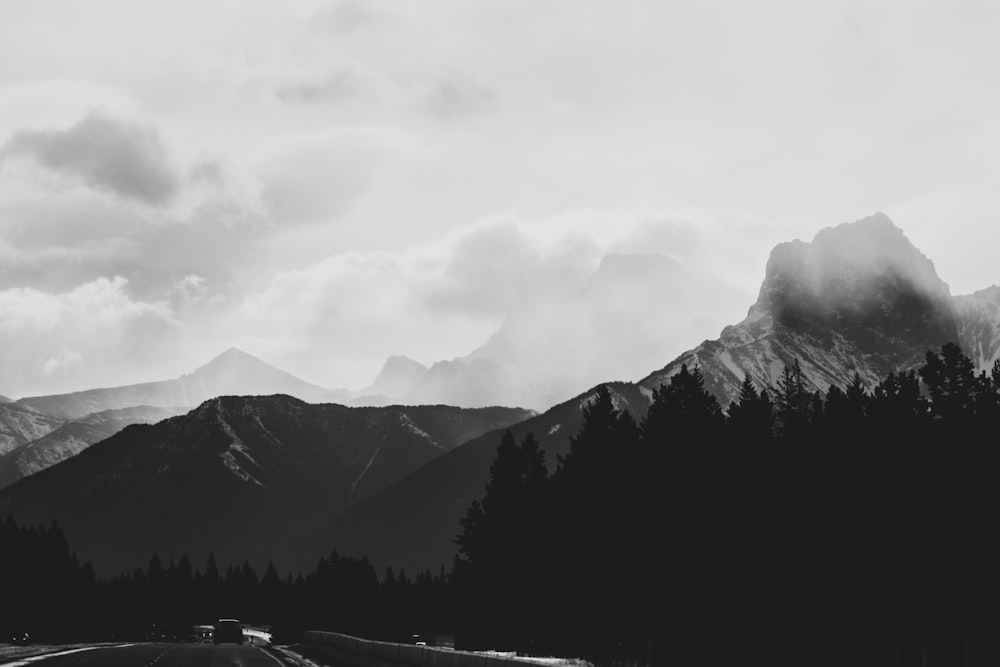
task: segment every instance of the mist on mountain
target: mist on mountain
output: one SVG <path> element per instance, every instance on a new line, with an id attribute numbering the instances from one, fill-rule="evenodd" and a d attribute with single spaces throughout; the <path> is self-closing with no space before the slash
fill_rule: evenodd
<path id="1" fill-rule="evenodd" d="M 16 405 L 27 407 L 61 419 L 77 419 L 96 412 L 133 407 L 141 405 L 157 407 L 195 406 L 208 399 L 222 395 L 250 395 L 283 393 L 307 400 L 326 394 L 328 390 L 301 380 L 236 348 L 230 348 L 192 372 L 175 379 L 108 388 L 93 389 L 65 394 L 28 397 L 17 400 Z"/>
<path id="2" fill-rule="evenodd" d="M 662 384 L 684 365 L 701 367 L 707 387 L 725 405 L 738 395 L 744 376 L 749 374 L 760 387 L 774 387 L 782 368 L 798 359 L 810 388 L 823 392 L 832 385 L 846 386 L 855 373 L 872 386 L 890 371 L 917 367 L 925 350 L 961 340 L 962 315 L 946 284 L 938 276 L 931 260 L 918 250 L 886 215 L 878 214 L 819 231 L 811 242 L 794 241 L 777 245 L 770 255 L 758 298 L 742 321 L 723 329 L 718 338 L 707 340 L 641 380 L 642 385 L 651 388 Z"/>
<path id="3" fill-rule="evenodd" d="M 744 312 L 750 296 L 696 272 L 674 258 L 658 253 L 609 253 L 585 283 L 565 297 L 556 292 L 522 302 L 485 343 L 464 356 L 433 363 L 407 393 L 395 395 L 400 402 L 414 404 L 438 402 L 463 406 L 514 405 L 543 410 L 602 381 L 633 379 L 715 332 L 726 322 Z"/>

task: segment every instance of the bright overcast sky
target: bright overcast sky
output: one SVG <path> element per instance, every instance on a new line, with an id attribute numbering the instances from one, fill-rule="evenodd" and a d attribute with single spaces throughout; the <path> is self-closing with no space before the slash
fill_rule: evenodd
<path id="1" fill-rule="evenodd" d="M 0 8 L 0 393 L 15 396 L 177 376 L 235 345 L 320 385 L 358 387 L 368 383 L 388 354 L 406 354 L 426 363 L 464 354 L 485 341 L 515 305 L 552 285 L 577 285 L 609 251 L 662 251 L 747 293 L 752 301 L 772 245 L 883 210 L 928 255 L 956 294 L 1000 281 L 1000 5 L 991 2 L 631 1 L 627 0 L 263 1 L 5 0 Z"/>

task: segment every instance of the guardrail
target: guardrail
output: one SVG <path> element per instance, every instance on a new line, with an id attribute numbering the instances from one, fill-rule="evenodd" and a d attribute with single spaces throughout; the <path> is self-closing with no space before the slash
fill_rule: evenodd
<path id="1" fill-rule="evenodd" d="M 351 653 L 372 658 L 377 662 L 385 662 L 415 667 L 518 667 L 525 666 L 538 667 L 537 663 L 520 659 L 424 646 L 368 640 L 343 634 L 319 631 L 308 631 L 304 633 L 304 643 L 327 645 Z"/>

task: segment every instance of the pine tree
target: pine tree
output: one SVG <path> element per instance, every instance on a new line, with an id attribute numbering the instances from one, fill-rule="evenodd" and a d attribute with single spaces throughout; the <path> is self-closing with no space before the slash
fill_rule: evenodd
<path id="1" fill-rule="evenodd" d="M 616 407 L 609 388 L 605 384 L 597 388 L 595 396 L 582 407 L 584 422 L 580 432 L 571 438 L 568 455 L 558 457 L 558 466 L 557 475 L 574 474 L 577 468 L 583 477 L 594 475 L 615 456 L 614 449 L 623 447 L 627 448 L 634 442 L 637 435 L 635 423 L 630 414 Z"/>
<path id="2" fill-rule="evenodd" d="M 957 419 L 974 411 L 976 401 L 977 385 L 974 364 L 955 343 L 946 343 L 941 349 L 940 354 L 928 351 L 925 357 L 925 364 L 918 370 L 930 396 L 932 413 L 944 419 Z"/>
<path id="3" fill-rule="evenodd" d="M 746 374 L 743 381 L 738 399 L 730 403 L 728 411 L 728 427 L 732 435 L 730 439 L 742 442 L 744 447 L 750 447 L 763 445 L 772 438 L 775 420 L 774 409 L 766 390 L 758 392 L 755 384 L 750 375 Z"/>
<path id="4" fill-rule="evenodd" d="M 809 421 L 812 401 L 812 397 L 806 386 L 806 381 L 798 359 L 795 359 L 791 365 L 787 365 L 783 368 L 781 376 L 778 380 L 774 390 L 777 409 L 778 419 L 783 432 L 787 435 L 795 434 L 802 430 Z"/>
<path id="5" fill-rule="evenodd" d="M 724 423 L 724 418 L 720 407 L 714 396 L 705 389 L 703 375 L 698 367 L 690 371 L 685 363 L 678 372 L 665 384 L 655 389 L 652 402 L 642 423 L 643 438 L 650 443 L 663 443 L 676 438 L 685 439 L 691 437 L 702 439 L 710 438 Z"/>

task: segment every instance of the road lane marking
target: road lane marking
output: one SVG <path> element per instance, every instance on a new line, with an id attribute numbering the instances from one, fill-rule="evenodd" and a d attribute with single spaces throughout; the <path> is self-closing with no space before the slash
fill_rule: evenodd
<path id="1" fill-rule="evenodd" d="M 148 663 L 147 663 L 145 667 L 151 667 L 157 663 L 162 657 L 176 649 L 178 647 L 173 647 L 164 651 L 158 655 Z"/>
<path id="2" fill-rule="evenodd" d="M 297 667 L 319 667 L 318 663 L 315 662 L 302 655 L 284 647 L 275 647 L 275 650 L 281 653 L 288 662 L 288 664 L 294 665 Z"/>
<path id="3" fill-rule="evenodd" d="M 279 665 L 279 667 L 286 667 L 286 665 L 279 660 L 279 659 L 269 652 L 265 650 L 261 647 L 251 647 L 255 648 L 266 655 Z"/>
<path id="4" fill-rule="evenodd" d="M 64 651 L 45 653 L 16 661 L 7 663 L 3 663 L 3 667 L 23 667 L 50 658 L 68 655 L 80 652 L 88 651 L 106 648 L 118 648 L 121 646 L 93 646 L 89 647 L 83 647 Z"/>

